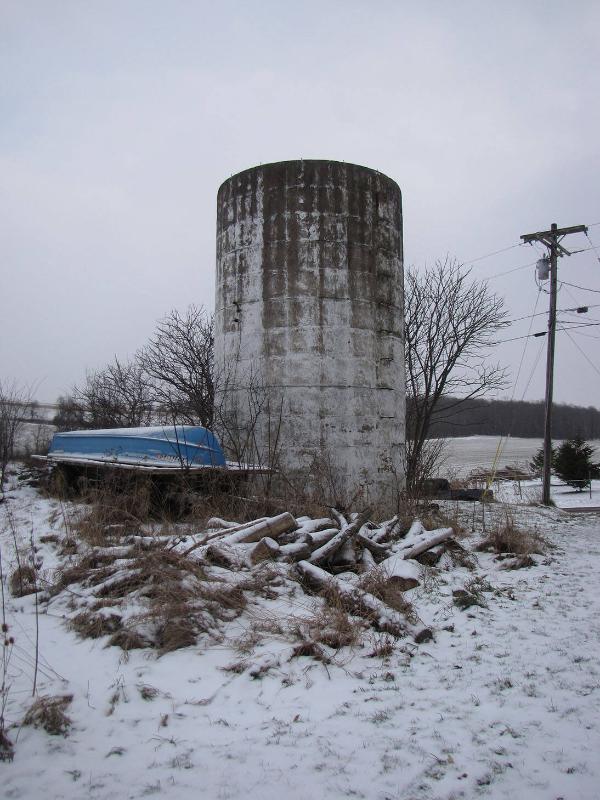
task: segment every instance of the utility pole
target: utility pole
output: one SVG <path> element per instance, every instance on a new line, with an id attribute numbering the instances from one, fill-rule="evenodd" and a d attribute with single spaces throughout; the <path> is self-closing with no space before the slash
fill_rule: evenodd
<path id="1" fill-rule="evenodd" d="M 552 459 L 552 414 L 556 320 L 558 256 L 572 255 L 560 242 L 566 235 L 577 233 L 587 233 L 587 228 L 584 224 L 560 229 L 553 223 L 550 230 L 527 234 L 519 237 L 526 243 L 540 242 L 548 248 L 550 264 L 550 298 L 549 307 L 545 404 L 544 445 L 543 488 L 542 502 L 546 505 L 551 504 L 550 486 Z"/>

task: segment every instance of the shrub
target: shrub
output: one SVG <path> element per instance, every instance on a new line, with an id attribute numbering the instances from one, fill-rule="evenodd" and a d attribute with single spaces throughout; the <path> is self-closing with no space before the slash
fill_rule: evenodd
<path id="1" fill-rule="evenodd" d="M 592 461 L 594 451 L 592 447 L 579 436 L 562 443 L 556 453 L 553 464 L 556 475 L 566 484 L 580 491 L 590 485 L 591 479 L 600 477 L 600 464 Z"/>

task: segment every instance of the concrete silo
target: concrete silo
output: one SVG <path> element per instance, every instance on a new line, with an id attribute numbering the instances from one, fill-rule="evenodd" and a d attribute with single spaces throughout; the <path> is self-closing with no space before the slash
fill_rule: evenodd
<path id="1" fill-rule="evenodd" d="M 324 462 L 349 492 L 360 485 L 373 502 L 393 493 L 403 479 L 405 415 L 402 222 L 401 191 L 395 182 L 374 170 L 347 163 L 319 160 L 299 160 L 262 165 L 242 172 L 225 181 L 218 191 L 215 352 L 218 375 L 230 377 L 223 383 L 243 419 L 248 403 L 245 397 L 249 383 L 262 385 L 270 398 L 270 415 L 281 412 L 278 464 L 289 476 L 305 473 L 318 462 Z M 258 444 L 264 454 L 273 441 L 264 422 L 257 426 Z"/>

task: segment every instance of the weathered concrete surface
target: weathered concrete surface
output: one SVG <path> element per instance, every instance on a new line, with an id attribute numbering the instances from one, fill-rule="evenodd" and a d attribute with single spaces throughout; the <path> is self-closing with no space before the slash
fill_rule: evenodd
<path id="1" fill-rule="evenodd" d="M 218 192 L 216 311 L 215 344 L 217 369 L 223 374 L 233 375 L 242 416 L 247 403 L 244 396 L 248 382 L 257 381 L 268 388 L 271 404 L 271 422 L 281 406 L 280 466 L 291 474 L 309 470 L 315 456 L 332 464 L 335 476 L 348 490 L 361 483 L 371 495 L 381 495 L 398 484 L 389 467 L 403 475 L 405 390 L 404 384 L 403 275 L 401 191 L 396 183 L 380 173 L 356 165 L 327 161 L 287 161 L 249 169 L 225 181 Z M 261 423 L 258 442 L 265 458 L 269 448 L 268 431 Z"/>

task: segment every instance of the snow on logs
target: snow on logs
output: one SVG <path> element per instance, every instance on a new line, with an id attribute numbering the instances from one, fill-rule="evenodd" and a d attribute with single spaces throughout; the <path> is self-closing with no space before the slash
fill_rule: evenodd
<path id="1" fill-rule="evenodd" d="M 184 551 L 183 555 L 194 553 L 194 557 L 230 570 L 253 569 L 268 561 L 276 561 L 290 564 L 306 590 L 337 595 L 352 613 L 368 618 L 376 629 L 398 636 L 409 633 L 420 635 L 402 612 L 390 607 L 383 599 L 389 591 L 406 592 L 421 583 L 421 566 L 413 559 L 429 551 L 443 549 L 445 542 L 453 536 L 453 528 L 442 528 L 427 532 L 418 519 L 407 530 L 397 516 L 380 525 L 369 521 L 370 510 L 346 516 L 331 508 L 331 516 L 317 519 L 297 518 L 286 512 L 272 517 L 265 517 L 241 524 L 212 517 L 202 538 Z M 387 587 L 375 597 L 373 586 Z M 366 576 L 370 592 L 360 588 Z"/>
<path id="2" fill-rule="evenodd" d="M 373 595 L 334 576 L 322 569 L 307 561 L 302 561 L 297 564 L 296 569 L 306 584 L 313 590 L 330 592 L 340 597 L 353 612 L 360 616 L 366 617 L 371 620 L 375 629 L 398 637 L 404 635 L 411 626 L 403 615 L 388 606 Z"/>
<path id="3" fill-rule="evenodd" d="M 332 508 L 330 518 L 313 519 L 302 518 L 299 522 L 288 512 L 240 524 L 214 518 L 209 521 L 210 526 L 203 538 L 184 551 L 185 556 L 196 550 L 196 556 L 233 569 L 252 565 L 271 559 L 293 562 L 305 561 L 335 574 L 347 571 L 363 573 L 376 568 L 403 592 L 419 584 L 419 570 L 413 559 L 451 538 L 454 532 L 452 528 L 443 528 L 427 532 L 419 520 L 415 520 L 403 535 L 397 516 L 380 526 L 368 521 L 370 510 L 347 517 Z"/>

